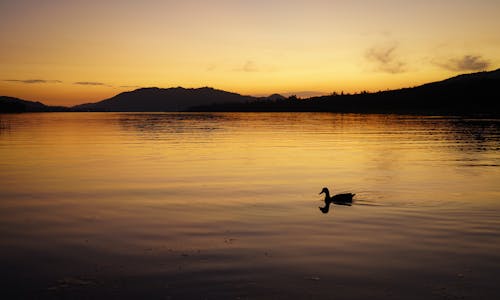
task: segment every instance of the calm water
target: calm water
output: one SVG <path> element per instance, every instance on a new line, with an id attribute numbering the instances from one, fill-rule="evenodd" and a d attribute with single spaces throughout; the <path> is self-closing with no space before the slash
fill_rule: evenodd
<path id="1" fill-rule="evenodd" d="M 125 298 L 130 297 L 216 299 L 291 299 L 375 299 L 490 299 L 500 296 L 500 120 L 490 119 L 301 113 L 255 114 L 182 114 L 51 113 L 38 114 L 0 115 L 0 257 L 2 293 L 12 297 Z M 325 215 L 318 210 L 322 199 L 318 194 L 325 185 L 335 192 L 354 192 L 356 196 L 353 206 L 335 206 Z"/>

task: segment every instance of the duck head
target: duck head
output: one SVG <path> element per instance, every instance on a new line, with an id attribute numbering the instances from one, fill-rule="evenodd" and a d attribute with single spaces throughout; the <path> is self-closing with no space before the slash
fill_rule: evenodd
<path id="1" fill-rule="evenodd" d="M 319 192 L 320 195 L 324 193 L 329 194 L 329 192 L 328 188 L 324 187 L 320 193 Z"/>

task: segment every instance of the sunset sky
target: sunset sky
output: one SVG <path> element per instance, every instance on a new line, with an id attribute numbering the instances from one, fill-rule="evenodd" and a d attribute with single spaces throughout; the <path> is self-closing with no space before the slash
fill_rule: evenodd
<path id="1" fill-rule="evenodd" d="M 121 92 L 141 87 L 196 87 L 209 86 L 242 94 L 263 95 L 274 93 L 294 93 L 303 96 L 341 91 L 382 90 L 416 85 L 464 73 L 500 68 L 500 0 L 426 0 L 412 1 L 390 0 L 225 0 L 185 1 L 155 0 L 132 1 L 126 0 L 1 0 L 0 5 L 0 94 L 39 101 L 52 105 L 71 105 L 105 99 Z"/>

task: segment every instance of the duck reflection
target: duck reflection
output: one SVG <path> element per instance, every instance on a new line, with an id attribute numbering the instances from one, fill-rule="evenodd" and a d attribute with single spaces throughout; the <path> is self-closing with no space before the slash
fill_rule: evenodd
<path id="1" fill-rule="evenodd" d="M 319 207 L 320 211 L 325 214 L 329 212 L 330 206 L 332 204 L 350 206 L 352 205 L 354 194 L 350 193 L 336 194 L 338 195 L 331 196 L 328 188 L 324 187 L 320 193 L 319 192 L 320 195 L 324 193 L 325 195 L 325 200 L 324 198 L 325 206 L 323 207 Z"/>

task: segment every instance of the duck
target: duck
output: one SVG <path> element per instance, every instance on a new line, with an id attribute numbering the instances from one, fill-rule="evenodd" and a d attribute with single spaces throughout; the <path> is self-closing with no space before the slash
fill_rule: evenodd
<path id="1" fill-rule="evenodd" d="M 348 205 L 352 204 L 353 198 L 356 195 L 352 193 L 348 193 L 338 194 L 330 197 L 330 193 L 328 188 L 324 187 L 320 193 L 319 192 L 320 195 L 324 193 L 325 195 L 325 204 L 332 203 L 342 205 Z"/>

